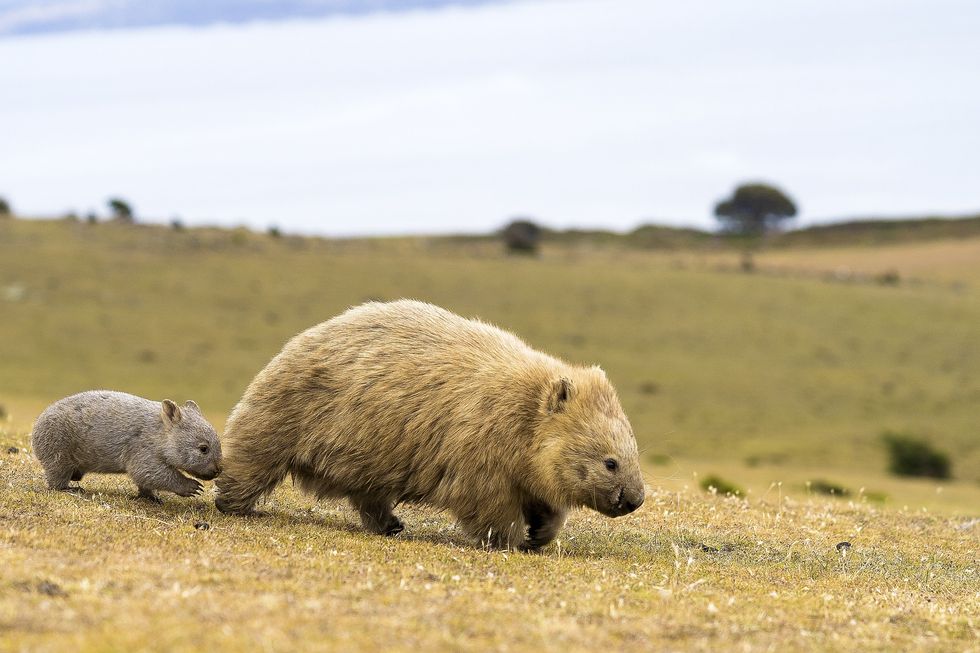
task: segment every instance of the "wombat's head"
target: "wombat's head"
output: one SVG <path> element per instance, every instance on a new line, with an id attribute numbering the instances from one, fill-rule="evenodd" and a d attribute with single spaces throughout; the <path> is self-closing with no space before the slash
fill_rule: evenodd
<path id="1" fill-rule="evenodd" d="M 632 512 L 643 503 L 645 492 L 635 437 L 614 390 L 600 368 L 576 371 L 574 379 L 565 377 L 554 379 L 545 390 L 536 437 L 541 445 L 541 465 L 538 470 L 544 475 L 549 494 L 568 506 L 585 505 L 611 517 L 618 517 Z"/>
<path id="2" fill-rule="evenodd" d="M 161 413 L 165 431 L 165 457 L 170 464 L 180 470 L 203 480 L 211 480 L 220 473 L 221 448 L 218 436 L 211 424 L 205 419 L 198 406 L 194 401 L 189 400 L 180 407 L 170 400 L 163 400 Z"/>

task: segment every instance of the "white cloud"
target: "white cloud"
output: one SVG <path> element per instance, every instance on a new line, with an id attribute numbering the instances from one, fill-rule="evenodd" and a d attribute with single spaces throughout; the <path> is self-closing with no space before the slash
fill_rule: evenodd
<path id="1" fill-rule="evenodd" d="M 648 217 L 708 225 L 710 206 L 740 178 L 767 178 L 782 184 L 800 201 L 806 218 L 928 211 L 965 211 L 980 208 L 976 178 L 980 178 L 980 94 L 974 85 L 979 10 L 965 0 L 915 4 L 870 0 L 864 3 L 697 0 L 670 4 L 640 0 L 574 0 L 201 29 L 175 28 L 52 36 L 0 41 L 0 88 L 17 90 L 0 104 L 4 151 L 0 159 L 0 189 L 20 210 L 46 213 L 99 207 L 109 194 L 124 194 L 145 215 L 268 225 L 334 234 L 491 229 L 513 214 L 530 214 L 557 225 L 629 227 Z"/>

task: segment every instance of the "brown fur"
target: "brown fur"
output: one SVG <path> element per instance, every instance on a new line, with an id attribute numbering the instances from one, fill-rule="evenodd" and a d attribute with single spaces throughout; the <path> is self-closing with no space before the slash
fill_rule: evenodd
<path id="1" fill-rule="evenodd" d="M 224 512 L 247 513 L 289 473 L 301 488 L 320 497 L 346 496 L 359 511 L 366 529 L 392 535 L 403 528 L 391 510 L 398 502 L 424 502 L 453 512 L 468 535 L 491 545 L 536 549 L 555 538 L 570 507 L 589 506 L 612 517 L 627 513 L 642 504 L 644 492 L 635 439 L 612 386 L 598 367 L 575 367 L 532 349 L 512 334 L 478 321 L 468 320 L 429 304 L 405 300 L 389 303 L 366 303 L 295 336 L 254 379 L 226 423 L 223 472 L 217 480 L 217 506 Z"/>

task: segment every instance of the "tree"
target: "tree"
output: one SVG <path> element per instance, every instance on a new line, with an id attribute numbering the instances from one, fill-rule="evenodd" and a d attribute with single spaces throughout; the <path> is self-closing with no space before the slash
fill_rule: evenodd
<path id="1" fill-rule="evenodd" d="M 6 199 L 0 196 L 0 218 L 12 216 L 12 211 L 10 205 Z"/>
<path id="2" fill-rule="evenodd" d="M 537 252 L 541 237 L 541 227 L 527 219 L 517 219 L 508 224 L 501 232 L 507 251 L 515 253 L 533 254 Z"/>
<path id="3" fill-rule="evenodd" d="M 121 198 L 117 197 L 113 197 L 107 201 L 107 205 L 112 215 L 113 219 L 129 223 L 134 222 L 134 213 L 130 204 Z"/>
<path id="4" fill-rule="evenodd" d="M 724 230 L 735 233 L 749 235 L 758 235 L 777 229 L 782 221 L 794 217 L 797 213 L 797 208 L 793 201 L 778 188 L 760 183 L 739 185 L 731 197 L 721 201 L 715 206 L 714 214 L 721 222 Z"/>

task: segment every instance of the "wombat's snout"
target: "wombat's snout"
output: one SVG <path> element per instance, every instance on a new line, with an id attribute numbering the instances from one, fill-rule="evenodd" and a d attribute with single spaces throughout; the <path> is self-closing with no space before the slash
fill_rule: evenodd
<path id="1" fill-rule="evenodd" d="M 215 465 L 205 473 L 198 476 L 201 480 L 209 481 L 215 479 L 221 472 L 220 465 Z"/>
<path id="2" fill-rule="evenodd" d="M 645 497 L 644 489 L 641 485 L 638 489 L 627 490 L 625 487 L 620 489 L 617 501 L 614 507 L 615 516 L 621 516 L 633 512 L 643 504 Z"/>

